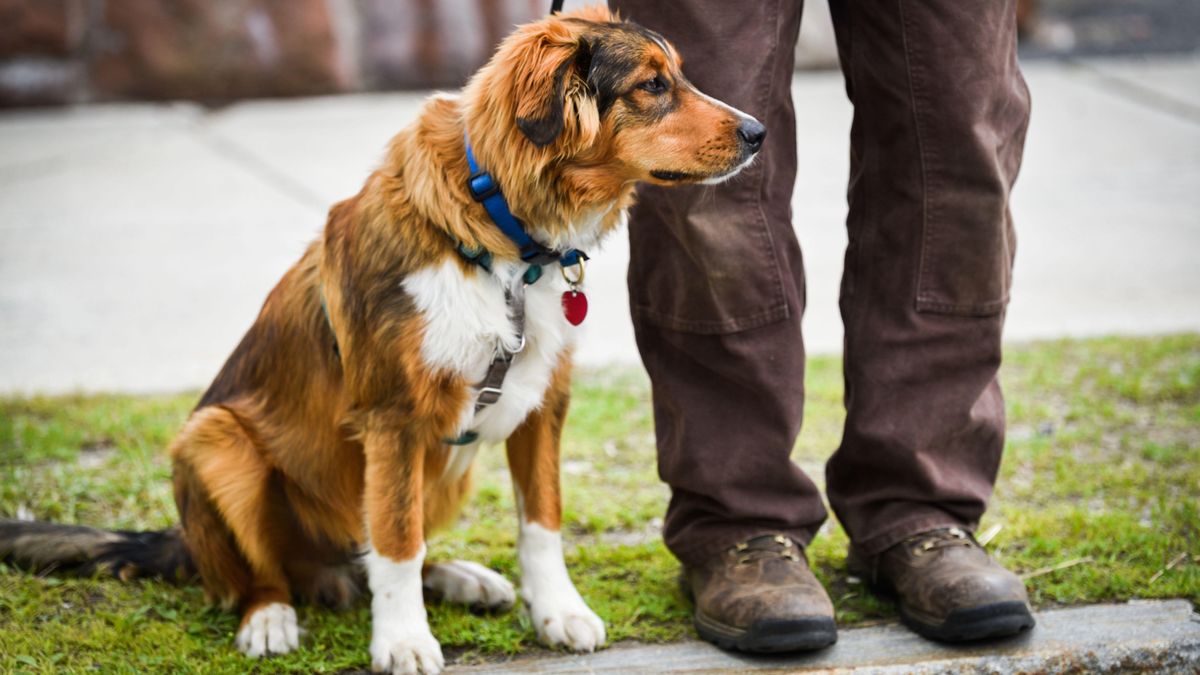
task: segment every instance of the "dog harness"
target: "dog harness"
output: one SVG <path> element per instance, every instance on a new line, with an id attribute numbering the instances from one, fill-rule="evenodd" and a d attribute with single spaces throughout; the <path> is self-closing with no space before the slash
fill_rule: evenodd
<path id="1" fill-rule="evenodd" d="M 521 261 L 528 265 L 519 282 L 504 290 L 506 304 L 511 311 L 519 346 L 511 352 L 501 342 L 479 387 L 474 409 L 477 413 L 500 400 L 503 383 L 514 358 L 525 347 L 525 287 L 536 283 L 543 275 L 545 265 L 558 263 L 570 287 L 563 296 L 564 315 L 571 324 L 578 325 L 585 318 L 587 310 L 586 296 L 578 289 L 584 274 L 583 262 L 589 258 L 584 252 L 574 249 L 563 252 L 548 248 L 529 235 L 521 221 L 513 215 L 498 183 L 491 174 L 480 169 L 468 138 L 464 132 L 464 147 L 470 173 L 467 182 L 467 189 L 473 200 L 481 204 L 493 222 L 518 248 Z M 457 241 L 456 250 L 463 259 L 493 273 L 493 257 L 489 251 Z M 445 440 L 449 445 L 467 445 L 479 439 L 477 432 L 467 431 L 457 438 Z M 573 279 L 567 275 L 566 268 L 579 265 L 579 275 Z"/>
<path id="2" fill-rule="evenodd" d="M 543 275 L 545 265 L 557 263 L 570 288 L 561 296 L 565 318 L 573 325 L 579 325 L 587 315 L 587 298 L 579 288 L 584 278 L 584 262 L 589 258 L 584 252 L 574 249 L 562 252 L 546 247 L 529 235 L 520 220 L 513 215 L 497 182 L 488 172 L 480 170 L 468 138 L 464 135 L 465 152 L 470 172 L 466 187 L 472 198 L 483 206 L 493 222 L 518 247 L 521 260 L 529 265 L 518 283 L 504 289 L 505 301 L 511 312 L 519 345 L 510 352 L 502 343 L 497 346 L 496 352 L 482 381 L 478 383 L 478 393 L 474 406 L 476 414 L 501 399 L 503 383 L 514 358 L 525 348 L 525 287 L 536 283 Z M 493 274 L 493 255 L 486 249 L 455 241 L 455 250 L 465 260 Z M 447 445 L 467 445 L 479 439 L 476 431 L 466 431 L 458 437 L 444 440 Z M 332 326 L 323 290 L 319 288 L 321 309 L 332 334 Z M 566 272 L 566 267 L 579 266 L 579 274 L 572 279 Z M 334 355 L 340 359 L 341 355 L 335 334 L 333 342 Z"/>

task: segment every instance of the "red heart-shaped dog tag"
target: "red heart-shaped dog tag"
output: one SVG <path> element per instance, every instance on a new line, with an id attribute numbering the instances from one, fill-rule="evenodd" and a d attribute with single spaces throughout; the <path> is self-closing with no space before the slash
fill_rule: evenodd
<path id="1" fill-rule="evenodd" d="M 563 293 L 562 298 L 562 304 L 565 316 L 568 322 L 577 326 L 581 324 L 586 317 L 588 309 L 587 297 L 583 293 L 576 290 L 570 290 Z"/>

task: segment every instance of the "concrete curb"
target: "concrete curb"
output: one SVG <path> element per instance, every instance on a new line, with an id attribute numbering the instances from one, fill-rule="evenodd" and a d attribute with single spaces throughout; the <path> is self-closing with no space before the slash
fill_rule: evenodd
<path id="1" fill-rule="evenodd" d="M 895 624 L 843 630 L 836 645 L 815 655 L 755 657 L 724 652 L 702 641 L 663 645 L 621 645 L 595 654 L 526 659 L 455 669 L 465 673 L 681 673 L 802 672 L 871 674 L 1062 673 L 1200 673 L 1200 618 L 1187 600 L 1137 601 L 1119 605 L 1096 605 L 1039 612 L 1037 628 L 1018 637 L 954 648 L 928 641 Z"/>

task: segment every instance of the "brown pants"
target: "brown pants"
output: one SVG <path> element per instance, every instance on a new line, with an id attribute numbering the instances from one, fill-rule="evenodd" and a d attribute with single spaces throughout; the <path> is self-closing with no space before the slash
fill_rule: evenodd
<path id="1" fill-rule="evenodd" d="M 1015 240 L 1007 201 L 1020 164 L 1030 100 L 1016 63 L 1014 0 L 831 0 L 844 78 L 855 111 L 850 141 L 849 236 L 840 300 L 845 332 L 846 423 L 842 443 L 827 465 L 828 500 L 857 548 L 871 555 L 916 532 L 944 525 L 975 526 L 992 491 L 1003 445 L 1004 411 L 997 373 Z M 673 489 L 663 534 L 669 549 L 691 565 L 749 535 L 782 531 L 807 544 L 827 516 L 817 488 L 789 458 L 803 417 L 804 354 L 800 326 L 805 300 L 803 266 L 789 211 L 797 164 L 791 80 L 802 3 L 788 0 L 643 2 L 611 0 L 624 16 L 665 34 L 683 54 L 685 72 L 700 89 L 759 118 L 769 130 L 761 158 L 740 176 L 718 188 L 643 189 L 631 222 L 630 297 L 639 349 L 652 381 L 660 475 Z"/>

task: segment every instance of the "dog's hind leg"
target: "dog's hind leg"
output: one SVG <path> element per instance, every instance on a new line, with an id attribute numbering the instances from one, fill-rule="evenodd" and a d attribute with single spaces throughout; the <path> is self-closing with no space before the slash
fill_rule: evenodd
<path id="1" fill-rule="evenodd" d="M 540 640 L 549 646 L 564 645 L 573 650 L 589 652 L 605 643 L 605 624 L 586 604 L 570 580 L 564 561 L 560 531 L 561 503 L 559 470 L 560 438 L 569 400 L 569 362 L 565 356 L 554 374 L 541 407 L 531 413 L 507 440 L 507 455 L 517 497 L 520 525 L 518 545 L 518 557 L 521 570 L 521 595 L 528 609 Z"/>
<path id="2" fill-rule="evenodd" d="M 469 606 L 474 609 L 489 611 L 502 611 L 511 608 L 515 601 L 516 595 L 512 584 L 500 574 L 478 563 L 462 560 L 440 562 L 426 562 L 421 571 L 423 588 L 441 601 Z M 424 464 L 425 471 L 424 528 L 427 535 L 454 519 L 464 499 L 468 495 L 471 481 L 471 463 L 479 445 L 457 447 L 451 451 L 433 452 L 426 456 Z"/>
<path id="3" fill-rule="evenodd" d="M 504 576 L 478 563 L 462 560 L 426 564 L 422 570 L 422 586 L 445 602 L 467 605 L 473 608 L 489 611 L 505 611 L 513 606 L 516 596 L 514 587 Z"/>
<path id="4" fill-rule="evenodd" d="M 280 553 L 292 528 L 273 471 L 242 420 L 225 407 L 209 406 L 195 412 L 171 449 L 176 463 L 177 502 L 184 520 L 184 529 L 207 588 L 226 595 L 227 602 L 239 605 L 243 621 L 237 635 L 237 647 L 250 657 L 289 652 L 298 647 L 298 629 L 288 581 Z M 181 476 L 185 493 L 180 496 Z"/>

